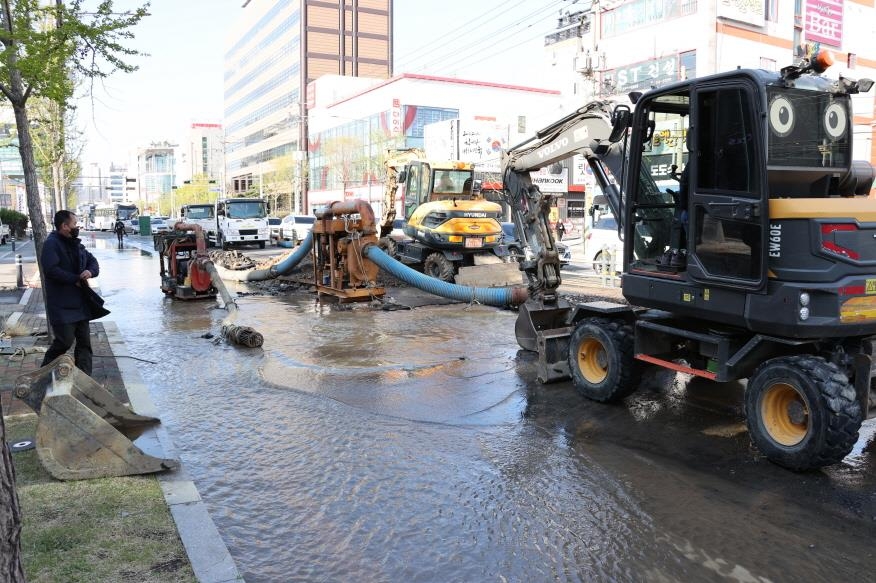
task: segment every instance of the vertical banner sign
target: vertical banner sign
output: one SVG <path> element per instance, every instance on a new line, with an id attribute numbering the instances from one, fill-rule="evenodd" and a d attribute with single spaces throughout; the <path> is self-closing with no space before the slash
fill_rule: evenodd
<path id="1" fill-rule="evenodd" d="M 842 45 L 843 11 L 843 0 L 806 0 L 806 8 L 804 29 L 806 41 L 823 43 L 839 49 Z"/>
<path id="2" fill-rule="evenodd" d="M 501 151 L 508 147 L 508 139 L 509 129 L 507 125 L 477 120 L 460 120 L 459 135 L 459 160 L 475 163 L 479 171 L 495 173 L 501 172 Z"/>
<path id="3" fill-rule="evenodd" d="M 403 125 L 402 108 L 399 99 L 395 98 L 392 101 L 390 128 L 390 134 L 393 136 L 398 136 L 402 134 L 402 123 Z"/>

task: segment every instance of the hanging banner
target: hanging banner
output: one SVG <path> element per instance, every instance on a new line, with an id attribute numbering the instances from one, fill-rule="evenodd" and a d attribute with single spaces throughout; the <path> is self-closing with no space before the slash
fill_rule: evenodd
<path id="1" fill-rule="evenodd" d="M 804 27 L 805 36 L 806 40 L 826 44 L 838 48 L 842 46 L 843 12 L 843 0 L 807 0 Z"/>

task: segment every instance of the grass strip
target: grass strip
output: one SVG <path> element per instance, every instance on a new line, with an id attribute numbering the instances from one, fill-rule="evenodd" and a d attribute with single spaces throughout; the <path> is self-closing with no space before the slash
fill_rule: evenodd
<path id="1" fill-rule="evenodd" d="M 140 583 L 195 582 L 194 574 L 157 480 L 156 476 L 134 476 L 73 481 L 57 481 L 41 466 L 36 449 L 13 454 L 16 471 L 16 485 L 23 516 L 21 543 L 25 574 L 29 582 L 135 582 Z M 12 442 L 36 435 L 37 415 L 6 417 L 7 441 Z"/>

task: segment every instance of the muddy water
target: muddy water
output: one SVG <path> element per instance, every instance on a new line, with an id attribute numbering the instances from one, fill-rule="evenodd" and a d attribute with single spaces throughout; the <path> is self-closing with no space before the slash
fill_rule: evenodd
<path id="1" fill-rule="evenodd" d="M 132 354 L 158 364 L 139 363 L 162 418 L 247 581 L 722 581 L 857 580 L 875 567 L 876 485 L 872 421 L 848 462 L 826 471 L 796 476 L 767 463 L 749 446 L 739 412 L 740 389 L 657 376 L 621 407 L 582 402 L 567 383 L 544 386 L 535 382 L 533 356 L 519 351 L 513 339 L 514 314 L 482 307 L 442 306 L 390 312 L 322 307 L 309 295 L 240 298 L 240 320 L 266 335 L 264 349 L 242 350 L 199 337 L 206 332 L 217 333 L 225 313 L 209 304 L 166 301 L 158 288 L 157 260 L 138 251 L 104 249 L 98 240 L 102 290 Z"/>

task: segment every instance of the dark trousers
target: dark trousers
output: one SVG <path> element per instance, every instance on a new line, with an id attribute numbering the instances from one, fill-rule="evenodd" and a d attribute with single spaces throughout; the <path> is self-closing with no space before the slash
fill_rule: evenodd
<path id="1" fill-rule="evenodd" d="M 90 376 L 92 372 L 92 352 L 89 321 L 85 320 L 79 322 L 63 324 L 53 324 L 54 339 L 44 357 L 41 366 L 44 366 L 59 356 L 65 354 L 75 342 L 74 359 L 76 367 Z"/>
<path id="2" fill-rule="evenodd" d="M 118 243 L 121 245 L 123 241 L 124 232 L 122 231 L 118 232 L 117 233 Z"/>

